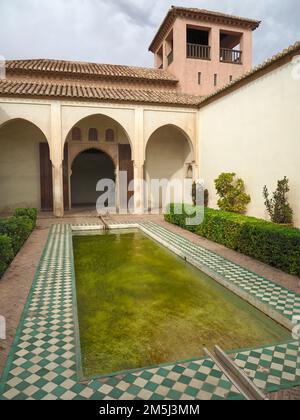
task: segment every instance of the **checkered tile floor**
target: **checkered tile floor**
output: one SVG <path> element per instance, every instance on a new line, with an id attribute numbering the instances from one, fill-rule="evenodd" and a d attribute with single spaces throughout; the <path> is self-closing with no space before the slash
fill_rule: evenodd
<path id="1" fill-rule="evenodd" d="M 167 400 L 184 400 L 243 399 L 235 387 L 226 378 L 216 365 L 208 359 L 154 368 L 101 380 L 92 380 L 86 383 L 79 383 L 77 378 L 74 309 L 75 300 L 74 287 L 74 271 L 72 255 L 72 234 L 70 225 L 56 225 L 51 230 L 24 312 L 0 385 L 0 399 L 31 399 L 38 400 L 42 399 L 61 400 L 83 399 L 110 400 L 118 399 Z M 292 386 L 300 383 L 300 359 L 299 342 L 285 345 L 239 353 L 233 356 L 236 361 L 259 386 L 269 392 L 288 386 Z M 213 264 L 215 270 L 222 270 L 229 274 L 229 269 L 236 275 L 233 264 L 152 223 L 144 223 L 143 228 L 179 247 L 182 252 L 187 252 L 209 264 Z M 286 305 L 290 305 L 292 311 L 297 309 L 299 297 L 280 288 L 273 294 L 275 285 L 268 281 L 261 286 L 266 297 L 264 285 L 268 285 L 274 303 L 276 307 L 280 304 L 284 313 L 287 309 Z M 260 294 L 259 281 L 267 281 L 247 272 L 248 279 L 247 286 L 251 294 L 251 283 L 256 294 Z M 238 277 L 233 276 L 231 281 L 238 281 Z"/>
<path id="2" fill-rule="evenodd" d="M 235 362 L 259 388 L 267 390 L 269 393 L 277 391 L 279 389 L 290 388 L 292 383 L 300 382 L 300 342 L 294 342 L 292 343 L 284 344 L 266 348 L 247 351 L 236 354 L 233 358 Z"/>

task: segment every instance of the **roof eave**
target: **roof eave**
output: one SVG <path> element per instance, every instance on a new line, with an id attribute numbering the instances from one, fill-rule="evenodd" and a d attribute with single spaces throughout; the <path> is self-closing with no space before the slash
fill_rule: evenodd
<path id="1" fill-rule="evenodd" d="M 199 106 L 198 102 L 193 104 L 185 103 L 167 102 L 135 100 L 114 99 L 108 98 L 110 99 L 102 98 L 104 99 L 86 98 L 81 98 L 65 96 L 34 95 L 24 94 L 8 94 L 0 92 L 0 98 L 9 98 L 16 97 L 24 99 L 31 99 L 42 100 L 40 99 L 49 100 L 62 100 L 74 102 L 80 102 L 103 103 L 110 103 L 127 104 L 129 103 L 135 105 L 156 106 L 160 106 L 182 108 L 188 108 L 197 110 Z"/>
<path id="2" fill-rule="evenodd" d="M 78 73 L 63 71 L 40 70 L 34 69 L 20 69 L 8 68 L 6 71 L 7 74 L 16 75 L 21 75 L 46 76 L 50 77 L 53 76 L 57 77 L 60 76 L 83 79 L 100 80 L 116 80 L 120 82 L 129 82 L 136 83 L 134 82 L 143 83 L 159 84 L 170 85 L 176 85 L 180 82 L 176 79 L 170 79 L 164 78 L 158 79 L 159 78 L 136 77 L 126 76 L 106 75 L 101 75 L 89 73 Z"/>

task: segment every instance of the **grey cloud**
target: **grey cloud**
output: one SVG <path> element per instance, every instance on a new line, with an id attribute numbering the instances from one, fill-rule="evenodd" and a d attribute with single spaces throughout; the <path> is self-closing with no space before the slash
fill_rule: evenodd
<path id="1" fill-rule="evenodd" d="M 144 27 L 145 26 L 153 27 L 156 22 L 152 20 L 151 11 L 153 7 L 152 3 L 158 3 L 156 2 L 145 2 L 138 0 L 133 0 L 129 2 L 128 0 L 110 0 L 110 2 L 114 7 L 114 8 L 125 16 L 128 17 L 132 24 Z"/>
<path id="2" fill-rule="evenodd" d="M 258 63 L 300 39 L 300 13 L 299 0 L 286 0 L 282 2 L 274 0 L 170 0 L 10 0 L 0 0 L 0 54 L 8 58 L 35 58 L 40 57 L 125 64 L 145 66 L 151 66 L 154 58 L 148 51 L 148 47 L 158 27 L 171 5 L 205 8 L 262 20 L 262 27 L 254 33 L 254 63 Z"/>

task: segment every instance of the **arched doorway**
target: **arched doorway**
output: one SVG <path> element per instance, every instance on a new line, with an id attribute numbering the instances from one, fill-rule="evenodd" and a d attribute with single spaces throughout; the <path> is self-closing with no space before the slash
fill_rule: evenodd
<path id="1" fill-rule="evenodd" d="M 20 207 L 34 207 L 40 210 L 52 210 L 53 203 L 52 180 L 52 165 L 50 159 L 49 147 L 45 135 L 35 124 L 23 119 L 14 119 L 7 122 L 0 127 L 0 212 L 10 212 L 14 209 Z"/>
<path id="2" fill-rule="evenodd" d="M 147 143 L 146 152 L 145 173 L 148 190 L 148 207 L 154 209 L 160 209 L 169 203 L 164 201 L 161 187 L 159 194 L 155 195 L 151 189 L 151 181 L 156 180 L 166 180 L 170 183 L 180 181 L 183 189 L 183 181 L 189 179 L 193 179 L 194 156 L 193 147 L 191 142 L 187 135 L 179 128 L 173 125 L 166 125 L 156 130 L 150 137 Z M 168 201 L 175 201 L 175 194 L 174 188 L 170 193 Z M 179 193 L 184 197 L 185 193 L 183 190 Z"/>
<path id="3" fill-rule="evenodd" d="M 128 191 L 123 191 L 119 173 L 127 172 L 127 185 L 131 182 L 134 176 L 131 142 L 127 133 L 123 127 L 115 120 L 107 116 L 100 114 L 95 114 L 84 118 L 78 121 L 69 132 L 65 142 L 67 154 L 66 158 L 69 162 L 67 177 L 69 182 L 64 194 L 70 198 L 71 207 L 91 207 L 95 208 L 95 204 L 101 193 L 96 192 L 96 185 L 99 180 L 104 178 L 116 180 L 115 206 L 119 209 L 122 207 L 123 197 Z M 80 173 L 87 177 L 94 180 L 90 188 L 89 192 L 85 191 L 82 185 L 83 182 Z M 89 161 L 93 161 L 93 159 L 100 162 L 98 166 L 93 168 L 85 162 Z M 103 162 L 104 156 L 110 164 Z M 131 197 L 132 193 L 128 193 L 128 202 Z M 86 179 L 84 184 L 91 182 Z M 101 174 L 101 167 L 104 172 Z M 92 195 L 91 188 L 94 190 Z M 99 156 L 102 152 L 102 158 Z M 85 169 L 82 168 L 86 165 Z"/>
<path id="4" fill-rule="evenodd" d="M 90 148 L 79 153 L 72 163 L 71 188 L 71 201 L 72 207 L 88 207 L 95 208 L 97 200 L 102 193 L 96 191 L 96 187 L 98 182 L 103 179 L 107 179 L 115 181 L 115 166 L 111 157 L 99 148 Z"/>

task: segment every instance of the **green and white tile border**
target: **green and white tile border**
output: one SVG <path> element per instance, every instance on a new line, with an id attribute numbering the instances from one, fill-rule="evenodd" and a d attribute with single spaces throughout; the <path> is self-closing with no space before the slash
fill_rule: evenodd
<path id="1" fill-rule="evenodd" d="M 72 246 L 72 230 L 81 231 L 91 231 L 103 228 L 100 224 L 92 225 L 56 225 L 52 227 L 30 292 L 0 384 L 0 400 L 13 399 L 57 399 L 66 400 L 79 399 L 114 400 L 119 399 L 166 400 L 244 399 L 237 390 L 209 358 L 165 365 L 105 378 L 88 380 L 84 382 L 79 382 L 77 367 L 80 363 L 80 347 L 77 337 L 78 326 L 77 322 L 75 280 Z M 205 272 L 236 293 L 286 326 L 291 329 L 293 315 L 300 315 L 300 296 L 227 260 L 152 222 L 136 223 L 127 222 L 122 224 L 110 223 L 110 228 L 123 228 L 138 227 L 148 235 Z M 234 352 L 231 357 L 257 385 L 267 393 L 300 385 L 300 347 L 297 341 L 261 348 Z"/>

